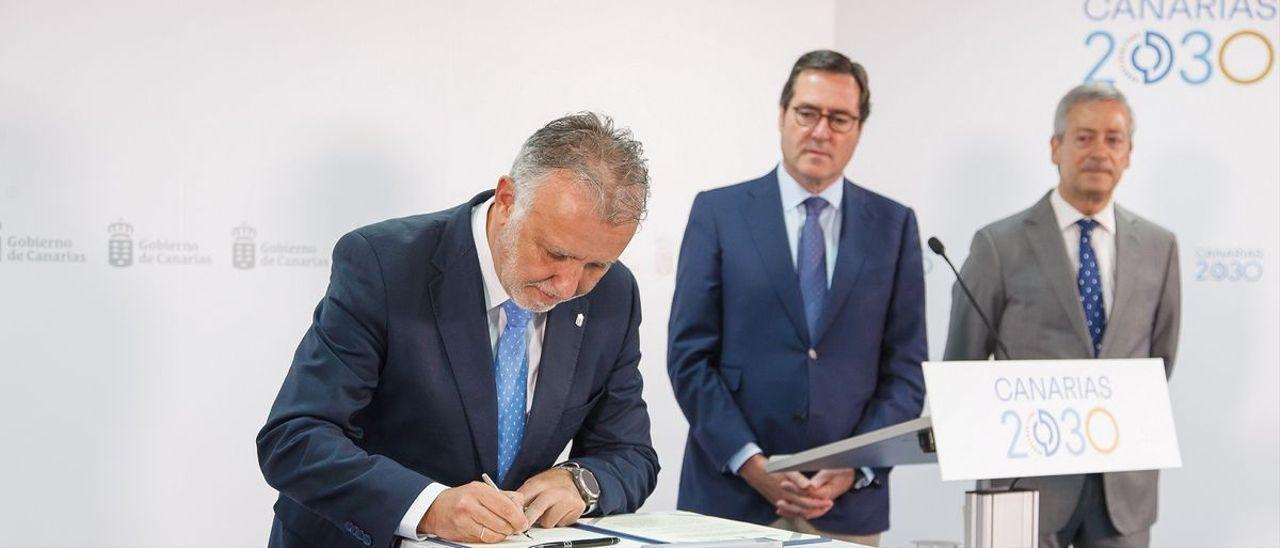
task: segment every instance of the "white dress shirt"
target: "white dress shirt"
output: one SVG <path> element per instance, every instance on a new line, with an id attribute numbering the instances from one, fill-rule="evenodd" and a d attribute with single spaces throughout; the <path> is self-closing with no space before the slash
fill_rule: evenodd
<path id="1" fill-rule="evenodd" d="M 1081 219 L 1090 218 L 1098 223 L 1090 233 L 1090 244 L 1096 255 L 1101 281 L 1105 315 L 1109 320 L 1114 300 L 1116 244 L 1116 228 L 1114 202 L 1110 201 L 1095 215 L 1087 216 L 1077 210 L 1064 199 L 1059 190 L 1055 189 L 1050 196 L 1050 201 L 1061 232 L 1072 267 L 1072 281 L 1077 278 L 1080 266 L 1080 226 L 1074 223 Z"/>
<path id="2" fill-rule="evenodd" d="M 488 212 L 494 200 L 490 199 L 472 208 L 471 216 L 472 232 L 483 281 L 489 331 L 491 355 L 496 355 L 497 343 L 506 324 L 506 315 L 501 305 L 510 298 L 498 277 L 486 231 Z M 546 321 L 546 313 L 537 313 L 531 320 L 531 329 L 525 329 L 528 354 L 528 369 L 526 407 L 526 417 L 532 405 L 539 368 Z M 450 487 L 437 482 L 427 485 L 403 517 L 396 532 L 398 536 L 422 541 L 426 536 L 417 534 L 417 526 L 438 495 Z"/>

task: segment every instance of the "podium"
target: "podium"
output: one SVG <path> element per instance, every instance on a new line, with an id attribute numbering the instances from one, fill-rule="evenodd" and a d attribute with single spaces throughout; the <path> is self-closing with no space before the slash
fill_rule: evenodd
<path id="1" fill-rule="evenodd" d="M 924 363 L 925 383 L 933 414 L 789 455 L 774 455 L 765 467 L 768 472 L 814 471 L 826 468 L 884 467 L 938 463 L 943 481 L 974 480 L 1170 468 L 1181 466 L 1163 365 L 1160 359 L 1095 360 L 1018 360 Z M 968 548 L 995 548 L 1038 545 L 1039 493 L 1032 489 L 976 490 L 966 492 L 965 513 L 966 540 Z"/>
<path id="2" fill-rule="evenodd" d="M 893 467 L 901 465 L 934 463 L 938 461 L 932 427 L 932 417 L 926 416 L 814 448 L 792 455 L 781 455 L 770 458 L 765 470 L 771 473 L 793 471 L 813 471 L 829 468 Z"/>
<path id="3" fill-rule="evenodd" d="M 814 448 L 796 454 L 771 457 L 765 469 L 771 473 L 794 471 L 806 472 L 832 468 L 890 467 L 938 462 L 932 417 L 924 416 L 919 418 Z M 970 548 L 1025 547 L 1036 545 L 1038 536 L 1038 494 L 1035 490 L 1017 489 L 1012 491 L 976 490 L 966 492 L 965 511 L 966 546 Z"/>

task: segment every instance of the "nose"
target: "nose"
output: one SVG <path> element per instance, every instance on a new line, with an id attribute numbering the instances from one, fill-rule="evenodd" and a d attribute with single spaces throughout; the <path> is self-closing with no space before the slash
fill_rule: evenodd
<path id="1" fill-rule="evenodd" d="M 553 288 L 559 298 L 563 299 L 567 299 L 576 295 L 583 280 L 583 265 L 579 264 L 566 264 L 556 275 L 552 281 Z"/>
<path id="2" fill-rule="evenodd" d="M 1096 145 L 1089 148 L 1088 153 L 1088 159 L 1099 165 L 1109 165 L 1111 157 L 1111 151 L 1104 145 Z"/>
<path id="3" fill-rule="evenodd" d="M 829 119 L 827 116 L 823 116 L 812 126 L 810 134 L 815 138 L 822 139 L 826 139 L 830 137 L 832 133 L 829 123 Z"/>
<path id="4" fill-rule="evenodd" d="M 1105 157 L 1110 157 L 1111 150 L 1110 146 L 1105 139 L 1095 139 L 1088 148 L 1088 151 L 1091 156 L 1100 158 Z"/>

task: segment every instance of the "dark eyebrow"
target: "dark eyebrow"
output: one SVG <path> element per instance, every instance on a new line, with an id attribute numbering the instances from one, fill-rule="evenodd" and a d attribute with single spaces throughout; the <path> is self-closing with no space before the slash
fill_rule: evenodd
<path id="1" fill-rule="evenodd" d="M 829 115 L 839 114 L 856 118 L 856 116 L 852 113 L 842 109 L 837 108 L 835 109 L 827 109 L 828 116 Z M 822 107 L 807 103 L 799 103 L 794 107 L 798 109 L 803 108 L 807 108 L 820 111 L 820 112 L 824 110 Z"/>

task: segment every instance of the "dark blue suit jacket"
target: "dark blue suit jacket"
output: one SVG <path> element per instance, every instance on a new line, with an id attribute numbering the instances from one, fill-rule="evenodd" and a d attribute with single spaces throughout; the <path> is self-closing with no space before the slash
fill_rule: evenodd
<path id="1" fill-rule="evenodd" d="M 908 208 L 844 180 L 841 239 L 828 298 L 816 335 L 808 333 L 797 273 L 791 259 L 775 172 L 759 179 L 701 193 L 695 199 L 681 249 L 669 330 L 668 367 L 676 397 L 690 425 L 681 474 L 678 507 L 692 511 L 759 523 L 777 519 L 772 505 L 727 468 L 728 460 L 749 442 L 756 442 L 767 455 L 793 453 L 914 418 L 921 412 L 924 391 L 920 364 L 926 358 L 925 309 L 921 248 L 914 213 Z M 819 530 L 868 535 L 888 529 L 887 476 L 880 485 L 841 495 L 830 512 L 812 522 Z"/>
<path id="2" fill-rule="evenodd" d="M 479 479 L 484 471 L 496 479 L 497 429 L 496 392 L 481 273 L 470 225 L 471 207 L 489 198 L 491 191 L 451 210 L 378 223 L 347 234 L 335 246 L 331 279 L 257 442 L 259 462 L 267 482 L 279 491 L 271 546 L 391 546 L 400 519 L 425 486 L 434 481 L 454 486 Z M 539 375 L 523 444 L 501 487 L 514 490 L 531 476 L 550 467 L 567 443 L 573 439 L 572 459 L 593 472 L 601 485 L 600 513 L 633 512 L 654 489 L 658 467 L 638 369 L 640 302 L 634 278 L 622 264 L 615 264 L 590 294 L 558 305 L 547 316 Z"/>

